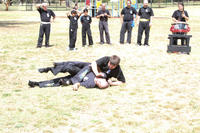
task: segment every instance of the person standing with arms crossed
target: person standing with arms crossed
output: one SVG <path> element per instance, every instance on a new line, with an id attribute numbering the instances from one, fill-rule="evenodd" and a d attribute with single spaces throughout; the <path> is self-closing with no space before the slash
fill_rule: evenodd
<path id="1" fill-rule="evenodd" d="M 131 2 L 129 1 L 127 1 L 127 7 L 124 8 L 121 12 L 121 17 L 123 22 L 122 25 L 120 33 L 120 44 L 124 44 L 124 38 L 126 31 L 128 31 L 127 42 L 127 43 L 131 44 L 132 27 L 132 25 L 134 18 L 134 14 L 137 15 L 137 12 L 135 8 L 131 7 Z"/>
<path id="2" fill-rule="evenodd" d="M 137 44 L 140 46 L 143 44 L 141 44 L 142 36 L 143 32 L 145 31 L 145 39 L 144 44 L 145 46 L 149 46 L 149 37 L 150 29 L 152 25 L 152 16 L 154 16 L 154 14 L 152 8 L 148 7 L 148 0 L 144 0 L 143 5 L 144 6 L 140 8 L 138 14 L 138 18 L 139 22 L 137 22 L 137 25 L 139 25 L 138 30 Z"/>
<path id="3" fill-rule="evenodd" d="M 42 47 L 43 37 L 45 33 L 45 47 L 49 47 L 52 45 L 49 45 L 50 30 L 51 28 L 51 17 L 53 17 L 53 21 L 54 21 L 56 17 L 54 12 L 51 10 L 47 8 L 47 3 L 42 3 L 44 4 L 40 4 L 36 5 L 36 7 L 38 11 L 40 14 L 41 21 L 39 33 L 37 48 L 41 48 Z"/>
<path id="4" fill-rule="evenodd" d="M 108 27 L 108 18 L 111 18 L 111 16 L 109 12 L 106 8 L 106 6 L 107 5 L 103 4 L 102 3 L 101 10 L 99 10 L 97 14 L 97 18 L 101 19 L 100 20 L 99 23 L 100 39 L 100 44 L 104 44 L 104 37 L 103 35 L 105 30 L 106 42 L 107 44 L 111 44 L 110 39 L 110 37 Z"/>

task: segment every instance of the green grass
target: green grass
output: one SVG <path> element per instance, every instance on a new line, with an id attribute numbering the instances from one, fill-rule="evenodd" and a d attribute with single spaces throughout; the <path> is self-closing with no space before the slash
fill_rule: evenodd
<path id="1" fill-rule="evenodd" d="M 109 20 L 109 27 L 112 46 L 98 44 L 99 40 L 98 20 L 94 18 L 91 26 L 94 43 L 94 48 L 82 48 L 81 33 L 81 24 L 79 23 L 78 35 L 76 46 L 79 50 L 75 52 L 69 52 L 65 49 L 68 47 L 69 37 L 68 33 L 69 21 L 61 16 L 65 16 L 66 12 L 56 12 L 57 17 L 56 22 L 52 24 L 51 35 L 51 43 L 55 47 L 36 49 L 36 46 L 39 28 L 39 15 L 36 11 L 30 12 L 15 11 L 9 12 L 1 11 L 0 30 L 0 80 L 1 78 L 0 87 L 0 132 L 5 133 L 37 132 L 50 133 L 67 132 L 71 133 L 78 132 L 92 132 L 127 133 L 131 132 L 140 133 L 145 133 L 149 132 L 154 133 L 196 133 L 200 132 L 200 93 L 199 89 L 200 69 L 200 52 L 199 40 L 200 21 L 198 18 L 198 13 L 199 7 L 187 7 L 190 17 L 190 24 L 192 37 L 191 41 L 192 51 L 190 55 L 174 54 L 167 54 L 166 51 L 168 41 L 167 37 L 170 32 L 170 19 L 172 12 L 177 8 L 154 9 L 156 18 L 154 20 L 150 35 L 150 47 L 139 47 L 135 46 L 137 35 L 137 26 L 133 29 L 131 45 L 118 45 L 121 25 L 119 19 L 114 18 Z M 121 57 L 121 66 L 127 80 L 127 84 L 116 87 L 111 87 L 105 90 L 80 88 L 78 92 L 73 92 L 71 86 L 66 87 L 46 88 L 29 88 L 27 84 L 29 79 L 37 81 L 55 78 L 51 73 L 41 74 L 36 70 L 41 67 L 50 66 L 54 62 L 74 60 L 79 61 L 87 61 L 91 62 L 103 56 L 116 54 Z M 66 74 L 59 74 L 57 78 Z"/>

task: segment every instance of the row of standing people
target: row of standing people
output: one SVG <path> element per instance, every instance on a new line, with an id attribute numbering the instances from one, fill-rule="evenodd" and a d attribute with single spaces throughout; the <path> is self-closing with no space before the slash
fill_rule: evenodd
<path id="1" fill-rule="evenodd" d="M 123 8 L 121 12 L 121 17 L 122 25 L 120 33 L 120 44 L 124 44 L 124 41 L 125 33 L 128 32 L 127 37 L 127 41 L 125 41 L 129 44 L 131 43 L 132 29 L 132 25 L 134 18 L 134 16 L 137 16 L 135 21 L 139 27 L 138 28 L 137 45 L 141 46 L 142 44 L 141 42 L 143 33 L 145 30 L 145 34 L 144 45 L 149 45 L 149 38 L 150 28 L 152 25 L 152 18 L 154 15 L 153 10 L 148 5 L 148 0 L 144 0 L 143 5 L 144 6 L 140 8 L 138 12 L 137 11 L 134 7 L 131 7 L 131 5 L 130 1 L 127 1 L 127 7 Z M 69 34 L 69 50 L 76 50 L 75 45 L 77 38 L 78 20 L 80 16 L 81 16 L 82 29 L 82 47 L 86 46 L 86 35 L 88 36 L 89 46 L 93 45 L 93 41 L 92 34 L 90 27 L 92 20 L 91 16 L 88 15 L 88 9 L 84 9 L 82 14 L 76 10 L 74 8 L 71 12 L 71 14 L 67 13 L 67 17 L 68 17 L 70 21 Z M 51 17 L 53 17 L 53 21 L 55 18 L 55 14 L 52 10 L 48 9 L 47 8 L 47 4 L 43 4 L 41 5 L 37 5 L 36 7 L 40 14 L 41 20 L 40 30 L 39 35 L 37 48 L 41 48 L 43 40 L 43 36 L 45 33 L 45 45 L 46 47 L 50 47 L 49 42 Z M 109 31 L 108 26 L 108 18 L 112 18 L 109 12 L 110 11 L 106 9 L 106 5 L 102 3 L 101 10 L 99 10 L 97 14 L 97 18 L 99 18 L 100 44 L 104 44 L 104 31 L 105 33 L 106 43 L 111 44 Z M 184 11 L 184 6 L 183 4 L 179 4 L 179 6 L 183 6 L 173 13 L 172 17 L 175 22 L 180 20 L 180 21 L 184 20 L 184 21 L 188 20 L 188 16 L 187 11 Z M 180 15 L 178 11 L 183 9 L 184 13 L 184 16 Z M 80 15 L 84 14 L 83 16 Z M 181 17 L 182 19 L 179 18 Z"/>
<path id="2" fill-rule="evenodd" d="M 83 12 L 84 15 L 82 17 L 82 13 L 78 12 L 79 11 L 72 9 L 71 14 L 67 13 L 67 17 L 68 17 L 70 21 L 69 34 L 69 50 L 76 50 L 75 45 L 77 38 L 78 20 L 80 16 L 81 16 L 81 20 L 82 26 L 82 46 L 84 47 L 86 44 L 86 35 L 88 36 L 89 46 L 93 45 L 93 41 L 92 34 L 90 27 L 92 20 L 91 16 L 88 15 L 88 9 L 84 9 Z M 40 30 L 39 35 L 37 48 L 41 48 L 44 34 L 45 34 L 45 45 L 46 47 L 50 47 L 49 43 L 50 29 L 51 18 L 52 16 L 54 21 L 55 17 L 55 13 L 51 10 L 47 8 L 47 4 L 44 3 L 44 4 L 36 6 L 40 14 L 41 20 Z M 134 19 L 134 15 L 137 15 L 137 12 L 135 8 L 131 7 L 131 4 L 129 0 L 127 3 L 127 7 L 126 7 L 121 11 L 121 15 L 123 19 L 123 21 L 120 33 L 120 43 L 123 44 L 124 42 L 124 37 L 127 30 L 128 32 L 127 43 L 131 43 L 131 38 L 132 28 L 131 23 L 132 23 Z M 109 31 L 108 26 L 108 18 L 111 18 L 110 12 L 106 9 L 106 5 L 102 3 L 101 10 L 99 10 L 97 14 L 97 18 L 99 19 L 99 24 L 100 40 L 100 44 L 104 44 L 104 33 L 105 31 L 106 44 L 111 44 Z M 138 37 L 138 42 L 141 42 L 142 35 L 141 34 L 144 29 L 145 31 L 146 34 L 146 29 L 143 28 L 141 23 L 141 26 L 139 26 Z M 148 12 L 152 11 L 152 9 L 147 6 L 146 7 L 145 4 L 143 8 L 148 8 Z M 140 8 L 139 13 L 143 18 L 142 14 L 144 13 Z M 152 16 L 153 14 L 146 13 Z M 148 3 L 146 0 L 144 3 Z M 145 37 L 148 38 L 148 36 Z"/>

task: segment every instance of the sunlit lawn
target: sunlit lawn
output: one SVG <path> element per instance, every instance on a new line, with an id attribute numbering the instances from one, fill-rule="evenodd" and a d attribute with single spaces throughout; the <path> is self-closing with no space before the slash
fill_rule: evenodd
<path id="1" fill-rule="evenodd" d="M 190 55 L 178 54 L 166 54 L 168 42 L 168 37 L 171 20 L 170 18 L 172 13 L 176 8 L 172 8 L 154 9 L 156 18 L 154 19 L 150 37 L 150 47 L 139 47 L 135 45 L 137 36 L 137 27 L 133 28 L 132 44 L 119 45 L 119 36 L 121 25 L 119 18 L 114 18 L 109 20 L 109 27 L 112 45 L 102 45 L 98 44 L 99 40 L 98 20 L 94 18 L 92 24 L 92 33 L 95 44 L 93 48 L 82 48 L 81 33 L 81 25 L 79 22 L 78 37 L 76 45 L 78 51 L 74 52 L 70 52 L 66 50 L 69 44 L 69 36 L 68 34 L 69 20 L 64 17 L 66 12 L 56 12 L 57 18 L 51 28 L 51 43 L 54 47 L 37 49 L 36 47 L 39 29 L 39 16 L 38 12 L 22 12 L 18 11 L 6 12 L 0 12 L 0 94 L 0 132 L 5 133 L 33 132 L 37 133 L 41 132 L 46 133 L 68 133 L 66 132 L 77 133 L 83 132 L 90 133 L 100 132 L 107 133 L 145 133 L 149 132 L 154 133 L 200 133 L 200 70 L 200 37 L 200 22 L 198 14 L 199 7 L 186 7 L 185 9 L 189 12 L 190 18 L 190 24 L 192 37 L 191 41 L 192 51 Z M 91 62 L 103 56 L 109 55 L 118 54 L 121 58 L 121 65 L 127 81 L 125 85 L 118 87 L 111 87 L 105 90 L 80 88 L 77 92 L 72 91 L 71 85 L 67 87 L 45 88 L 29 88 L 27 84 L 29 79 L 37 81 L 55 78 L 51 73 L 41 74 L 36 70 L 41 67 L 51 66 L 53 62 L 66 61 L 86 61 Z M 56 77 L 62 76 L 67 74 L 60 74 Z"/>

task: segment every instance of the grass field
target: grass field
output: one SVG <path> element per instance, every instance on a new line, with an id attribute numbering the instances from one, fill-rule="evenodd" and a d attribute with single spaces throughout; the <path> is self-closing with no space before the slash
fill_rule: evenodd
<path id="1" fill-rule="evenodd" d="M 155 17 L 151 30 L 150 39 L 150 47 L 139 47 L 135 45 L 137 34 L 137 27 L 133 28 L 132 41 L 132 45 L 119 45 L 119 36 L 121 25 L 119 19 L 115 18 L 109 20 L 109 27 L 112 46 L 98 44 L 99 40 L 98 20 L 94 18 L 92 24 L 92 29 L 93 39 L 95 43 L 93 48 L 81 48 L 81 24 L 79 23 L 77 46 L 78 51 L 72 52 L 67 51 L 69 37 L 68 33 L 69 21 L 64 17 L 66 12 L 56 12 L 57 17 L 56 22 L 52 24 L 51 43 L 55 47 L 36 49 L 36 45 L 39 29 L 39 15 L 36 11 L 32 12 L 0 12 L 0 80 L 0 132 L 5 133 L 70 133 L 78 133 L 82 132 L 89 133 L 200 133 L 200 66 L 200 32 L 199 7 L 187 7 L 190 17 L 190 24 L 192 37 L 191 41 L 192 51 L 190 55 L 180 54 L 167 54 L 166 50 L 168 42 L 168 37 L 171 20 L 170 17 L 175 8 L 154 9 Z M 45 88 L 29 88 L 27 84 L 29 79 L 38 81 L 55 78 L 51 73 L 41 74 L 36 70 L 41 67 L 50 66 L 54 62 L 74 60 L 79 61 L 87 61 L 91 62 L 103 56 L 109 55 L 118 54 L 121 58 L 121 66 L 124 72 L 127 82 L 125 85 L 117 87 L 111 87 L 105 90 L 80 88 L 77 92 L 72 91 L 71 86 L 67 87 Z M 63 76 L 65 74 L 59 74 L 57 77 Z"/>

